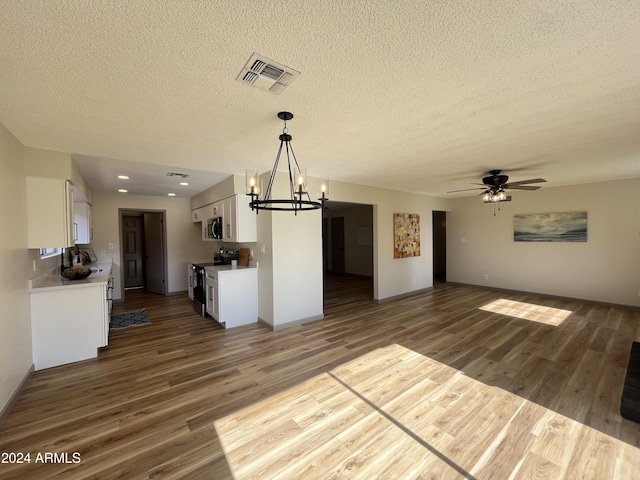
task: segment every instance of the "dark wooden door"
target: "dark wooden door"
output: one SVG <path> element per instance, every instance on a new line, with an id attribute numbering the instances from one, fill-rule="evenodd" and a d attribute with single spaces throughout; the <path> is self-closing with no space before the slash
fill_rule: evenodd
<path id="1" fill-rule="evenodd" d="M 432 216 L 432 229 L 433 235 L 432 239 L 433 249 L 433 283 L 436 284 L 446 282 L 446 212 L 442 211 L 433 211 Z"/>
<path id="2" fill-rule="evenodd" d="M 122 216 L 123 225 L 124 281 L 124 288 L 139 288 L 144 287 L 145 283 L 144 272 L 144 225 L 142 216 Z"/>
<path id="3" fill-rule="evenodd" d="M 147 291 L 160 294 L 165 294 L 164 264 L 163 227 L 163 213 L 145 213 L 144 216 L 145 259 L 146 287 Z"/>
<path id="4" fill-rule="evenodd" d="M 344 237 L 344 217 L 331 217 L 331 271 L 334 273 L 345 273 L 345 260 Z"/>

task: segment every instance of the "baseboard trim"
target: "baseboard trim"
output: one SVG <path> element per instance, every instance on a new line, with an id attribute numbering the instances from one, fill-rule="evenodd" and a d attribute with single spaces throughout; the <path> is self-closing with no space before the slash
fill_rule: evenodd
<path id="1" fill-rule="evenodd" d="M 426 288 L 412 291 L 390 297 L 386 297 L 382 299 L 374 299 L 373 302 L 377 304 L 380 304 L 412 296 L 428 292 L 434 289 L 432 287 L 428 287 Z"/>
<path id="2" fill-rule="evenodd" d="M 288 328 L 311 322 L 324 319 L 324 314 L 321 314 L 309 317 L 308 317 L 283 324 L 276 325 L 272 325 L 272 324 L 259 317 L 258 318 L 259 323 L 268 327 L 273 331 L 279 331 Z"/>
<path id="3" fill-rule="evenodd" d="M 32 364 L 28 371 L 6 404 L 0 412 L 0 426 L 2 426 L 14 405 L 18 397 L 24 388 L 26 383 L 35 370 L 35 366 L 36 365 Z"/>
<path id="4" fill-rule="evenodd" d="M 600 306 L 619 308 L 636 311 L 640 311 L 640 307 L 632 305 L 619 304 L 607 302 L 603 302 L 589 299 L 572 297 L 561 296 L 537 292 L 533 292 L 517 290 L 473 284 L 447 281 L 446 284 L 450 285 L 476 288 L 486 290 L 525 295 L 533 295 L 545 298 L 568 301 L 575 301 Z"/>
<path id="5" fill-rule="evenodd" d="M 188 290 L 184 290 L 180 291 L 168 292 L 164 295 L 167 296 L 171 296 L 187 294 L 188 292 Z"/>

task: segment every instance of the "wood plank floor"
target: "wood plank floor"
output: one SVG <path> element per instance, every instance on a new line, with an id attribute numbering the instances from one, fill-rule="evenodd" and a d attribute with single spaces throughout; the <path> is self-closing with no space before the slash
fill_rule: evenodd
<path id="1" fill-rule="evenodd" d="M 127 291 L 127 301 L 114 307 L 114 313 L 148 307 L 152 324 L 110 333 L 110 345 L 95 359 L 34 373 L 0 429 L 0 452 L 42 452 L 69 453 L 69 463 L 0 464 L 0 479 L 165 478 L 213 479 L 382 478 L 400 479 L 455 478 L 499 479 L 504 478 L 637 478 L 640 467 L 640 425 L 620 418 L 619 402 L 632 340 L 640 340 L 640 311 L 444 284 L 426 293 L 378 305 L 372 303 L 372 283 L 359 277 L 326 277 L 325 319 L 274 333 L 259 324 L 226 330 L 194 313 L 186 295 L 166 297 Z M 79 452 L 80 463 L 72 463 L 72 452 Z"/>

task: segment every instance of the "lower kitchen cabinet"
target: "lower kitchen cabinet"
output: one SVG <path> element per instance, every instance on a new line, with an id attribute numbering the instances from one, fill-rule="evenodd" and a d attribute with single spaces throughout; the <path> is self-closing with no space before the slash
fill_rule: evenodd
<path id="1" fill-rule="evenodd" d="M 206 301 L 205 308 L 206 312 L 213 318 L 217 320 L 219 319 L 219 302 L 217 293 L 218 291 L 218 272 L 208 271 L 205 276 L 205 286 L 206 292 L 205 297 Z"/>
<path id="2" fill-rule="evenodd" d="M 98 347 L 105 346 L 105 323 L 106 309 L 104 284 L 78 289 L 70 287 L 63 289 L 31 293 L 31 310 L 34 366 L 37 370 L 96 357 Z"/>
<path id="3" fill-rule="evenodd" d="M 258 280 L 257 269 L 253 267 L 234 267 L 226 265 L 222 266 L 206 267 L 206 310 L 211 316 L 226 328 L 249 324 L 258 322 Z"/>
<path id="4" fill-rule="evenodd" d="M 191 300 L 195 299 L 194 298 L 194 288 L 196 280 L 196 276 L 195 271 L 193 268 L 193 264 L 189 263 L 188 266 L 187 277 L 188 291 L 188 295 Z"/>
<path id="5" fill-rule="evenodd" d="M 110 264 L 100 264 L 97 273 L 86 280 L 81 280 L 76 284 L 63 280 L 57 275 L 44 275 L 33 280 L 30 291 L 33 359 L 35 370 L 39 370 L 78 361 L 97 357 L 98 348 L 107 346 L 112 298 L 113 281 Z"/>

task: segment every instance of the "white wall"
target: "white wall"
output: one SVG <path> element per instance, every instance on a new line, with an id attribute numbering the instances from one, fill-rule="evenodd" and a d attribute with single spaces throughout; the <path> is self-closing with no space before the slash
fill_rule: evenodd
<path id="1" fill-rule="evenodd" d="M 268 211 L 262 211 L 257 216 L 257 243 L 254 253 L 255 259 L 259 264 L 258 275 L 258 317 L 263 321 L 273 326 L 275 322 L 274 313 L 274 296 L 273 273 L 273 257 L 272 212 Z"/>
<path id="2" fill-rule="evenodd" d="M 23 154 L 23 147 L 19 141 L 0 124 L 0 165 L 2 172 L 0 179 L 0 209 L 2 221 L 0 225 L 0 303 L 0 378 L 0 410 L 4 409 L 32 366 L 32 352 L 30 310 L 28 288 L 28 278 L 32 269 L 26 238 L 26 190 Z"/>
<path id="3" fill-rule="evenodd" d="M 447 277 L 449 281 L 567 297 L 631 306 L 640 306 L 640 179 L 567 187 L 547 188 L 534 192 L 514 192 L 512 202 L 501 204 L 501 211 L 494 216 L 492 206 L 483 204 L 478 196 L 451 201 L 451 210 L 447 215 Z M 563 212 L 588 211 L 588 240 L 584 243 L 545 243 L 513 242 L 513 214 Z M 485 272 L 489 277 L 488 281 L 483 278 Z"/>
<path id="4" fill-rule="evenodd" d="M 55 151 L 29 147 L 24 147 L 24 155 L 25 175 L 58 178 L 69 180 L 75 187 L 74 191 L 78 191 L 81 196 L 77 200 L 92 202 L 92 193 L 81 174 L 75 162 L 69 153 Z"/>
<path id="5" fill-rule="evenodd" d="M 261 211 L 257 217 L 257 228 L 258 240 L 254 250 L 255 259 L 259 265 L 259 295 L 258 314 L 260 319 L 270 324 L 275 330 L 290 325 L 323 318 L 322 227 L 322 219 L 321 210 L 301 211 L 296 215 L 291 211 Z M 279 173 L 274 188 L 274 198 L 287 198 L 288 176 Z"/>
<path id="6" fill-rule="evenodd" d="M 146 196 L 123 194 L 106 194 L 102 192 L 93 192 L 93 216 L 94 240 L 91 245 L 100 260 L 113 259 L 115 284 L 114 299 L 121 300 L 121 241 L 119 219 L 119 209 L 158 211 L 165 211 L 167 242 L 166 248 L 168 257 L 167 286 L 167 293 L 187 291 L 187 264 L 191 261 L 212 260 L 212 254 L 207 251 L 208 244 L 201 239 L 201 223 L 191 223 L 190 199 L 174 197 Z M 114 249 L 109 249 L 109 243 L 113 243 Z"/>
<path id="7" fill-rule="evenodd" d="M 383 300 L 396 296 L 428 288 L 433 286 L 432 247 L 432 210 L 447 210 L 448 200 L 434 197 L 332 181 L 330 195 L 330 200 L 374 205 L 373 213 L 374 233 L 374 299 Z M 416 257 L 393 259 L 393 213 L 408 213 L 420 215 L 421 255 Z"/>
<path id="8" fill-rule="evenodd" d="M 191 199 L 190 206 L 191 210 L 213 203 L 235 194 L 243 195 L 245 191 L 244 183 L 245 181 L 243 177 L 236 175 L 232 175 L 221 182 L 213 186 L 201 193 L 195 196 Z"/>
<path id="9" fill-rule="evenodd" d="M 323 278 L 322 255 L 322 219 L 320 209 L 311 211 L 300 212 L 296 215 L 292 212 L 274 212 L 272 218 L 273 254 L 273 282 L 274 326 L 309 320 L 323 318 Z"/>

